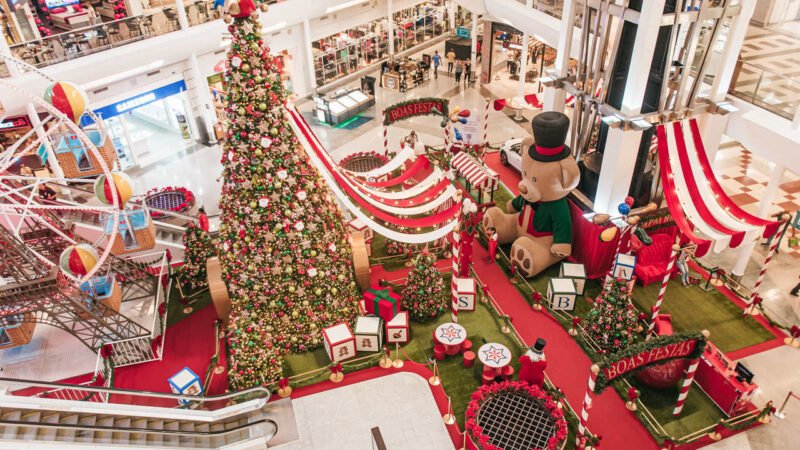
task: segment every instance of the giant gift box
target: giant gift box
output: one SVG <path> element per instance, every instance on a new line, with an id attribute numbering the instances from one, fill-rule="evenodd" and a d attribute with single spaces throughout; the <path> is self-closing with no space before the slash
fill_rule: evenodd
<path id="1" fill-rule="evenodd" d="M 380 317 L 370 316 L 358 316 L 355 327 L 356 347 L 356 351 L 377 352 L 381 350 L 383 342 L 384 326 L 384 322 Z"/>
<path id="2" fill-rule="evenodd" d="M 392 321 L 386 322 L 387 343 L 405 343 L 409 341 L 409 316 L 407 311 L 402 311 L 395 316 Z"/>
<path id="3" fill-rule="evenodd" d="M 199 378 L 190 368 L 185 367 L 168 379 L 168 383 L 173 393 L 190 396 L 203 396 L 203 388 Z M 186 405 L 190 403 L 190 400 L 180 399 L 177 401 L 182 405 Z"/>
<path id="4" fill-rule="evenodd" d="M 351 329 L 347 323 L 340 323 L 330 327 L 324 328 L 322 332 L 323 333 L 324 345 L 326 352 L 333 363 L 337 363 L 356 356 L 356 344 L 355 337 Z"/>
<path id="5" fill-rule="evenodd" d="M 401 299 L 400 295 L 392 291 L 390 287 L 384 288 L 374 284 L 363 294 L 364 304 L 367 313 L 379 316 L 386 322 L 390 321 L 400 312 L 401 306 Z"/>

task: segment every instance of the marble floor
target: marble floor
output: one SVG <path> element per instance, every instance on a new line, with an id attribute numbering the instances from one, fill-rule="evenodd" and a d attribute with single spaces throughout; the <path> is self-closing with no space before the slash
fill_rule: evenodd
<path id="1" fill-rule="evenodd" d="M 300 398 L 293 401 L 294 411 L 300 436 L 299 440 L 272 447 L 277 450 L 369 450 L 373 449 L 371 431 L 372 427 L 378 427 L 388 450 L 453 450 L 453 445 L 426 380 L 415 374 L 407 373 L 397 373 L 391 375 Z"/>

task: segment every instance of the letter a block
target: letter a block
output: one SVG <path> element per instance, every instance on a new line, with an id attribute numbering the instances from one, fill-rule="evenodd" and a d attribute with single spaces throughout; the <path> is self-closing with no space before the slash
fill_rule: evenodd
<path id="1" fill-rule="evenodd" d="M 614 263 L 613 274 L 614 278 L 630 281 L 633 277 L 636 264 L 636 257 L 629 254 L 618 254 Z"/>
<path id="2" fill-rule="evenodd" d="M 553 310 L 562 310 L 571 311 L 575 309 L 576 296 L 577 294 L 575 284 L 572 279 L 566 278 L 551 278 L 548 284 L 547 297 Z"/>
<path id="3" fill-rule="evenodd" d="M 341 323 L 336 325 L 323 329 L 322 333 L 326 352 L 333 363 L 337 363 L 355 357 L 356 355 L 356 345 L 355 336 L 347 323 Z"/>
<path id="4" fill-rule="evenodd" d="M 356 347 L 356 351 L 373 352 L 377 352 L 381 350 L 383 341 L 383 321 L 380 317 L 374 316 L 361 316 L 357 318 L 355 327 Z"/>

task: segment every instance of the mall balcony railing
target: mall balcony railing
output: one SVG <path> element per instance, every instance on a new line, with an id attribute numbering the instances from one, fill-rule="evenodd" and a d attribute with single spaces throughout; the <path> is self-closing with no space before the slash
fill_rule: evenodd
<path id="1" fill-rule="evenodd" d="M 36 67 L 45 67 L 84 56 L 112 49 L 135 42 L 181 30 L 178 6 L 170 5 L 157 10 L 152 10 L 142 15 L 115 20 L 77 29 L 11 46 L 10 49 L 13 56 Z M 198 25 L 221 19 L 221 13 L 213 10 L 214 1 L 200 0 L 196 1 L 184 0 L 183 7 L 189 27 Z M 0 77 L 9 77 L 9 72 L 5 63 L 0 61 Z M 286 0 L 267 0 L 268 5 Z"/>
<path id="2" fill-rule="evenodd" d="M 730 94 L 792 121 L 800 106 L 800 78 L 787 76 L 770 70 L 757 64 L 740 61 L 737 67 L 737 72 L 729 90 Z"/>
<path id="3" fill-rule="evenodd" d="M 562 14 L 564 1 L 562 0 L 533 0 L 532 5 L 533 8 L 552 16 L 557 18 L 561 18 Z M 527 4 L 529 2 L 526 0 L 517 0 L 518 2 L 523 4 Z"/>

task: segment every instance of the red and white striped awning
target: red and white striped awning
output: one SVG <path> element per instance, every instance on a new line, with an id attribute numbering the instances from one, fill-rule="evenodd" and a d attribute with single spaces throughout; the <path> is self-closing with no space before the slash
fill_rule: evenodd
<path id="1" fill-rule="evenodd" d="M 495 186 L 499 178 L 498 174 L 493 171 L 479 162 L 472 156 L 465 152 L 459 152 L 451 161 L 451 166 L 456 170 L 470 182 L 472 186 L 478 189 L 482 189 Z"/>

